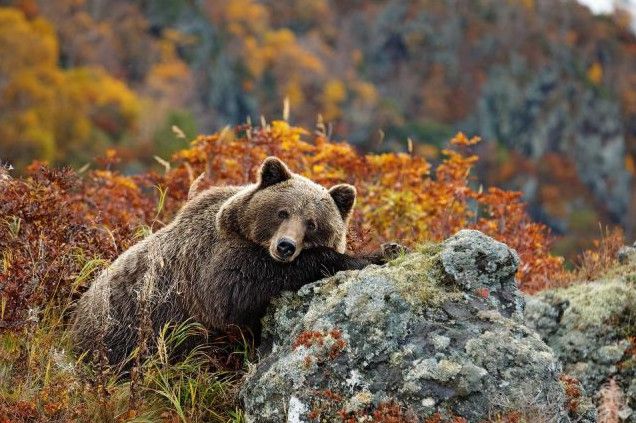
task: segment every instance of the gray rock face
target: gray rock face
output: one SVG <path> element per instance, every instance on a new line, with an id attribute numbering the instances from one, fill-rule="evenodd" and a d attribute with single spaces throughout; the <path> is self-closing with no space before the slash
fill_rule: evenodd
<path id="1" fill-rule="evenodd" d="M 620 249 L 617 254 L 617 258 L 620 264 L 627 265 L 631 263 L 636 265 L 636 241 L 633 246 L 625 246 Z"/>
<path id="2" fill-rule="evenodd" d="M 479 294 L 486 299 L 506 317 L 521 316 L 523 309 L 523 301 L 516 286 L 514 276 L 520 261 L 518 255 L 504 244 L 496 241 L 478 231 L 470 230 L 463 230 L 446 241 L 440 254 L 440 258 L 445 274 L 449 275 L 463 290 Z"/>
<path id="3" fill-rule="evenodd" d="M 437 412 L 444 418 L 460 415 L 472 423 L 510 412 L 519 412 L 551 422 L 566 422 L 581 416 L 568 416 L 568 401 L 560 377 L 561 368 L 551 349 L 531 330 L 521 324 L 523 301 L 515 287 L 514 277 L 519 258 L 514 251 L 477 231 L 462 231 L 440 245 L 424 247 L 383 267 L 372 266 L 361 271 L 343 272 L 303 288 L 296 294 L 288 293 L 275 302 L 264 322 L 263 342 L 270 351 L 249 374 L 240 394 L 249 422 L 299 422 L 340 421 L 351 418 L 361 421 L 378 421 L 380 415 L 396 418 L 388 421 L 422 422 Z M 593 422 L 594 414 L 585 400 L 579 399 L 577 409 Z"/>
<path id="4" fill-rule="evenodd" d="M 508 67 L 496 66 L 491 69 L 488 81 L 484 86 L 471 124 L 465 129 L 469 132 L 479 133 L 485 140 L 496 140 L 534 160 L 538 161 L 549 152 L 571 152 L 580 179 L 606 208 L 617 222 L 625 224 L 631 220 L 628 211 L 631 186 L 631 178 L 623 163 L 626 155 L 626 144 L 620 110 L 618 105 L 572 75 L 566 82 L 562 77 L 569 72 L 570 65 L 559 63 L 537 70 L 530 70 L 525 62 L 512 61 Z M 538 200 L 534 191 L 525 190 L 526 202 L 533 204 Z M 565 230 L 564 224 L 555 217 L 549 220 L 552 226 Z"/>
<path id="5" fill-rule="evenodd" d="M 627 405 L 621 412 L 628 422 L 636 422 L 636 412 L 631 411 L 636 407 L 636 356 L 634 352 L 634 337 L 636 333 L 636 273 L 627 272 L 622 276 L 618 276 L 595 282 L 575 284 L 567 288 L 545 291 L 528 299 L 525 313 L 528 325 L 534 328 L 554 351 L 563 364 L 566 373 L 578 379 L 589 394 L 596 394 L 609 379 L 614 378 L 624 393 Z"/>

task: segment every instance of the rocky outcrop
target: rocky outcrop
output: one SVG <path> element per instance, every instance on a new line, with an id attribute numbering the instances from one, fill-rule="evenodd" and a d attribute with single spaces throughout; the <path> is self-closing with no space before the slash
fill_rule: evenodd
<path id="1" fill-rule="evenodd" d="M 263 344 L 266 351 L 263 359 L 249 374 L 240 393 L 248 422 L 276 422 L 359 421 L 380 421 L 423 422 L 431 416 L 442 418 L 464 417 L 468 422 L 477 422 L 508 413 L 520 413 L 552 422 L 563 422 L 580 419 L 593 422 L 594 412 L 588 401 L 578 395 L 578 390 L 561 382 L 561 366 L 551 349 L 531 330 L 522 324 L 523 301 L 515 286 L 514 276 L 519 260 L 514 251 L 477 231 L 462 231 L 440 245 L 424 247 L 383 267 L 372 266 L 360 271 L 344 272 L 305 287 L 295 294 L 289 293 L 276 301 L 264 322 Z M 566 391 L 579 398 L 567 397 Z"/>
<path id="2" fill-rule="evenodd" d="M 631 246 L 625 246 L 620 249 L 617 254 L 617 259 L 620 265 L 636 265 L 636 242 Z"/>
<path id="3" fill-rule="evenodd" d="M 517 63 L 506 67 L 494 66 L 487 83 L 483 87 L 471 124 L 464 129 L 480 134 L 485 140 L 496 140 L 519 152 L 533 161 L 539 162 L 549 153 L 565 153 L 575 165 L 578 177 L 617 223 L 626 224 L 631 220 L 628 212 L 631 184 L 631 177 L 624 165 L 626 154 L 626 144 L 620 110 L 616 102 L 609 99 L 597 89 L 571 75 L 567 76 L 569 65 L 562 63 L 536 70 L 530 70 L 525 66 Z M 533 189 L 533 184 L 518 185 L 518 189 L 524 189 L 525 201 L 534 207 L 540 206 L 538 192 Z M 558 217 L 546 211 L 542 218 L 558 231 L 568 231 L 568 223 L 559 221 Z M 525 179 L 520 177 L 518 183 L 522 184 Z"/>
<path id="4" fill-rule="evenodd" d="M 613 378 L 621 390 L 625 401 L 620 411 L 623 418 L 630 422 L 636 422 L 636 370 L 636 254 L 633 254 L 632 247 L 625 247 L 618 256 L 623 265 L 615 269 L 604 279 L 587 283 L 578 283 L 566 288 L 545 291 L 527 299 L 527 304 L 525 313 L 528 325 L 536 330 L 552 349 L 563 364 L 565 372 L 579 380 L 587 392 L 596 396 L 598 401 L 602 402 L 601 388 Z"/>

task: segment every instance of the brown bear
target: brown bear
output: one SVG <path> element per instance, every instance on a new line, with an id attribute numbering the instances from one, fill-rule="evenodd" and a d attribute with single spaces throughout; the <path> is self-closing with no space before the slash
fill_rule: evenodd
<path id="1" fill-rule="evenodd" d="M 222 330 L 231 325 L 244 326 L 258 333 L 261 319 L 271 299 L 286 290 L 296 290 L 302 286 L 342 270 L 362 268 L 372 263 L 381 264 L 395 254 L 395 249 L 385 249 L 369 257 L 352 257 L 345 254 L 347 226 L 356 198 L 355 187 L 345 184 L 337 185 L 328 190 L 306 178 L 291 172 L 283 162 L 271 156 L 261 166 L 257 183 L 245 186 L 212 187 L 191 197 L 171 223 L 127 250 L 96 278 L 77 303 L 73 332 L 78 351 L 89 351 L 103 344 L 110 364 L 122 363 L 137 345 L 141 303 L 146 307 L 155 335 L 166 324 L 183 322 L 189 319 L 200 323 L 210 330 Z"/>

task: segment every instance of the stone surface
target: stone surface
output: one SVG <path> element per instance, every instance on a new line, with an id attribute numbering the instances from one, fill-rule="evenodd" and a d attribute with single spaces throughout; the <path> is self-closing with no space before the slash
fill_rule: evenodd
<path id="1" fill-rule="evenodd" d="M 632 263 L 632 264 L 636 264 L 636 243 L 634 243 L 634 246 L 625 246 L 620 249 L 617 254 L 617 258 L 620 264 L 625 265 Z"/>
<path id="2" fill-rule="evenodd" d="M 636 413 L 631 411 L 636 407 L 636 351 L 634 342 L 636 334 L 636 274 L 635 269 L 623 268 L 617 274 L 606 279 L 587 283 L 578 283 L 566 288 L 545 291 L 527 299 L 525 314 L 528 325 L 536 330 L 553 350 L 563 364 L 565 373 L 578 379 L 589 394 L 596 396 L 603 385 L 611 378 L 615 378 L 625 395 L 628 405 L 623 414 L 629 422 L 636 422 Z"/>
<path id="3" fill-rule="evenodd" d="M 304 287 L 296 294 L 288 293 L 276 301 L 264 321 L 262 360 L 249 374 L 241 392 L 248 422 L 299 422 L 340 421 L 347 417 L 360 421 L 373 421 L 380 416 L 400 417 L 390 421 L 419 422 L 439 412 L 442 417 L 461 416 L 473 423 L 495 415 L 516 411 L 552 422 L 593 421 L 594 413 L 588 401 L 579 397 L 576 407 L 572 407 L 561 380 L 561 367 L 551 349 L 531 330 L 522 324 L 523 301 L 516 289 L 513 277 L 519 260 L 514 251 L 477 231 L 462 231 L 440 245 L 424 247 L 383 267 L 372 266 L 361 271 L 342 272 L 333 277 Z M 568 415 L 568 407 L 577 409 L 578 415 Z"/>

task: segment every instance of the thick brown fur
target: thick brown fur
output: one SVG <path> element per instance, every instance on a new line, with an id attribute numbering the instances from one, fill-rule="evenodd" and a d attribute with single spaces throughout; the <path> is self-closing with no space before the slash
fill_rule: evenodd
<path id="1" fill-rule="evenodd" d="M 386 256 L 381 252 L 372 257 L 358 258 L 344 254 L 347 225 L 355 200 L 355 191 L 352 186 L 342 184 L 328 190 L 299 175 L 294 174 L 277 158 L 267 158 L 261 167 L 258 183 L 245 186 L 213 187 L 199 193 L 191 192 L 189 200 L 171 223 L 126 251 L 98 276 L 78 302 L 73 328 L 77 351 L 90 351 L 104 345 L 110 364 L 121 363 L 137 345 L 140 304 L 147 304 L 155 335 L 165 324 L 182 322 L 191 319 L 214 331 L 226 329 L 230 325 L 241 325 L 258 333 L 261 319 L 271 299 L 286 290 L 294 290 L 341 270 L 362 268 L 373 262 L 382 263 Z M 277 243 L 283 238 L 295 244 L 296 251 L 290 257 L 281 257 L 277 250 Z"/>

